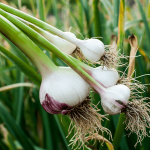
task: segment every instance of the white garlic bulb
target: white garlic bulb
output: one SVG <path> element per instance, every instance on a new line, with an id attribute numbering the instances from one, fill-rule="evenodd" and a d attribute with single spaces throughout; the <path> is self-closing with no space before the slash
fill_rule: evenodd
<path id="1" fill-rule="evenodd" d="M 126 106 L 127 106 L 130 96 L 130 90 L 127 86 L 120 84 L 107 88 L 105 89 L 107 90 L 102 90 L 100 91 L 101 99 L 101 103 L 103 108 L 105 112 L 111 115 L 113 115 L 121 113 L 121 109 L 125 107 Z"/>
<path id="2" fill-rule="evenodd" d="M 104 66 L 104 67 L 102 66 L 98 66 L 100 67 L 92 68 L 90 74 L 99 84 L 100 84 L 104 87 L 108 87 L 107 88 L 117 84 L 117 82 L 119 79 L 119 75 L 117 71 L 113 68 L 112 69 L 108 69 L 108 68 Z"/>
<path id="3" fill-rule="evenodd" d="M 100 60 L 100 59 L 104 54 L 105 50 L 103 42 L 99 41 L 101 40 L 96 39 L 92 39 L 82 40 L 75 38 L 74 38 L 68 34 L 65 33 L 67 32 L 63 32 L 62 34 L 61 32 L 61 37 L 72 43 L 78 47 L 79 47 L 85 58 L 92 62 L 96 62 L 96 61 Z"/>
<path id="4" fill-rule="evenodd" d="M 54 114 L 60 113 L 65 114 L 66 109 L 74 106 L 84 101 L 87 96 L 88 96 L 90 91 L 90 87 L 88 83 L 83 80 L 75 71 L 68 67 L 62 67 L 64 68 L 60 68 L 56 71 L 55 72 L 48 75 L 48 74 L 44 77 L 42 77 L 42 81 L 40 89 L 40 101 L 44 109 L 48 112 Z"/>
<path id="5" fill-rule="evenodd" d="M 105 51 L 103 42 L 100 42 L 102 41 L 96 39 L 80 40 L 79 39 L 77 40 L 78 44 L 77 46 L 79 47 L 83 54 L 85 58 L 92 62 L 96 62 L 96 61 L 100 60 L 100 59 L 104 54 Z"/>

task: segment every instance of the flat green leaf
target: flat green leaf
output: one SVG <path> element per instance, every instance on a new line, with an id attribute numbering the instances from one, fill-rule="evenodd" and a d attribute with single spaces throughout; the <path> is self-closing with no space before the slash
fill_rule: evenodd
<path id="1" fill-rule="evenodd" d="M 39 13 L 40 19 L 43 21 L 45 21 L 45 14 L 44 10 L 45 6 L 44 3 L 45 5 L 45 1 L 43 0 L 37 0 L 37 5 Z"/>
<path id="2" fill-rule="evenodd" d="M 118 25 L 118 21 L 119 13 L 119 8 L 120 0 L 114 0 L 114 27 L 115 29 Z"/>
<path id="3" fill-rule="evenodd" d="M 100 0 L 103 4 L 110 18 L 112 18 L 112 11 L 113 13 L 112 7 L 109 1 L 105 0 Z"/>
<path id="4" fill-rule="evenodd" d="M 98 37 L 102 37 L 102 30 L 101 32 L 102 27 L 102 25 L 101 27 L 102 23 L 100 19 L 102 19 L 100 17 L 100 13 L 99 8 L 100 4 L 99 0 L 95 0 L 94 2 L 93 0 L 93 4 L 94 16 L 94 26 L 95 36 Z"/>
<path id="5" fill-rule="evenodd" d="M 91 22 L 90 17 L 91 19 L 90 15 L 90 11 L 88 3 L 88 1 L 82 0 L 80 0 L 80 2 L 84 11 L 86 19 L 86 20 L 88 31 L 89 38 L 93 37 L 93 31 L 91 25 L 92 27 Z"/>
<path id="6" fill-rule="evenodd" d="M 22 117 L 23 109 L 24 95 L 24 87 L 20 87 L 16 89 L 15 90 L 16 93 L 14 98 L 15 100 L 14 106 L 15 106 L 14 110 L 16 118 L 16 122 L 19 126 L 20 125 Z M 19 70 L 17 73 L 18 78 L 17 76 L 16 83 L 20 83 L 24 82 L 25 75 L 21 72 Z"/>
<path id="7" fill-rule="evenodd" d="M 1 101 L 0 103 L 0 116 L 1 118 L 4 122 L 9 132 L 18 140 L 25 150 L 34 150 L 34 148 L 30 141 L 29 141 L 27 137 L 20 127 L 21 126 L 19 126 L 16 124 L 14 119 L 13 118 L 2 103 Z"/>
<path id="8" fill-rule="evenodd" d="M 124 33 L 124 27 L 125 13 L 125 0 L 121 0 L 120 3 L 119 15 L 118 26 L 118 38 L 117 45 L 118 47 L 117 48 L 118 50 L 122 49 L 123 45 L 124 35 L 125 31 Z"/>
<path id="9" fill-rule="evenodd" d="M 142 17 L 146 30 L 147 35 L 149 42 L 147 43 L 150 43 L 150 29 L 147 21 L 146 16 L 144 12 L 143 8 L 139 0 L 136 0 L 137 3 L 140 11 L 140 13 Z"/>
<path id="10" fill-rule="evenodd" d="M 13 65 L 11 66 L 9 66 L 0 68 L 0 72 L 3 73 L 1 72 L 9 71 L 17 69 L 17 67 Z"/>
<path id="11" fill-rule="evenodd" d="M 134 20 L 125 22 L 124 29 L 125 31 L 135 26 L 136 25 L 140 24 L 138 23 L 143 23 L 143 20 L 141 19 L 138 19 Z M 114 32 L 118 32 L 118 27 L 114 29 Z M 150 21 L 150 20 L 146 20 L 149 21 Z"/>

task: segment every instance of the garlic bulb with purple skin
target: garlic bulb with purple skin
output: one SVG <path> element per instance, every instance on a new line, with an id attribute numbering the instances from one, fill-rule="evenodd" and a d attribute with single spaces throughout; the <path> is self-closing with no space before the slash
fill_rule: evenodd
<path id="1" fill-rule="evenodd" d="M 96 108 L 91 106 L 91 101 L 89 97 L 90 89 L 90 88 L 89 84 L 78 75 L 75 71 L 68 67 L 64 67 L 56 69 L 51 72 L 42 75 L 42 81 L 40 89 L 40 100 L 41 104 L 45 111 L 46 111 L 51 114 L 57 114 L 68 115 L 71 120 L 71 124 L 74 122 L 75 125 L 72 127 L 76 129 L 76 133 L 73 138 L 75 139 L 73 143 L 74 145 L 77 141 L 81 144 L 83 144 L 83 142 L 87 142 L 86 140 L 86 136 L 90 135 L 91 137 L 94 133 L 98 133 L 99 130 L 104 131 L 111 135 L 110 131 L 106 128 L 104 128 L 101 124 L 101 120 L 105 118 L 104 116 L 100 114 Z M 72 131 L 72 128 L 69 128 L 69 132 L 68 136 Z"/>
<path id="2" fill-rule="evenodd" d="M 90 90 L 90 88 L 89 84 L 82 79 L 77 73 L 70 68 L 68 67 L 64 67 L 56 70 L 55 72 L 47 74 L 44 76 L 43 76 L 41 85 L 40 90 L 40 101 L 42 105 L 42 106 L 48 113 L 55 114 L 60 114 L 66 115 L 70 109 L 74 106 L 79 105 L 77 104 L 82 103 L 89 94 Z"/>
<path id="3" fill-rule="evenodd" d="M 88 95 L 90 91 L 90 86 L 76 73 L 71 68 L 67 67 L 62 67 L 53 73 L 48 74 L 42 78 L 42 83 L 40 89 L 40 99 L 42 106 L 48 113 L 55 114 L 60 114 L 66 115 L 71 109 L 73 107 L 83 102 Z M 112 87 L 113 93 L 115 95 L 114 91 L 118 89 L 114 90 L 114 86 L 117 82 L 119 78 L 118 72 L 114 69 L 111 69 L 111 70 L 106 67 L 102 67 L 102 66 L 95 68 L 90 67 L 84 64 L 84 68 L 88 73 L 92 77 L 100 84 L 105 87 L 107 87 L 107 89 L 103 94 L 103 91 L 101 95 L 102 99 L 102 106 L 108 105 L 110 99 L 108 99 L 105 104 L 105 100 L 107 94 L 108 95 L 106 91 L 112 91 L 108 87 Z M 118 103 L 114 101 L 117 106 L 118 106 L 117 111 L 118 109 L 120 113 L 120 108 Z M 125 85 L 117 85 L 118 88 L 123 86 Z M 108 113 L 108 110 L 104 112 Z M 121 97 L 118 97 L 118 101 L 119 99 Z M 116 112 L 116 110 L 114 111 L 112 112 Z"/>

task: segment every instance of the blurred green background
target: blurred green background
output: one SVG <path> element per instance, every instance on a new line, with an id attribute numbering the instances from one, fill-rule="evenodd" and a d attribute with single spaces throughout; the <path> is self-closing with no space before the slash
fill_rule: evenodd
<path id="1" fill-rule="evenodd" d="M 39 90 L 33 86 L 29 87 L 20 87 L 0 92 L 0 149 L 5 150 L 20 150 L 24 149 L 28 150 L 32 149 L 41 150 L 70 150 L 72 146 L 68 146 L 69 140 L 73 135 L 73 132 L 67 139 L 66 137 L 68 133 L 68 129 L 70 122 L 69 118 L 66 116 L 48 114 L 43 109 L 39 101 Z M 44 0 L 0 0 L 0 2 L 19 9 L 24 12 L 34 16 L 64 31 L 72 31 L 78 38 L 82 39 L 94 37 L 100 37 L 106 46 L 116 41 L 118 33 L 118 21 L 120 0 Z M 139 48 L 137 55 L 135 64 L 135 76 L 139 76 L 150 73 L 150 22 L 150 0 L 125 0 L 125 36 L 121 52 L 129 56 L 131 48 L 128 39 L 128 38 L 132 33 L 137 36 L 138 40 Z M 34 85 L 35 83 L 28 78 L 20 69 L 20 68 L 2 54 L 0 52 L 0 88 L 12 84 L 29 82 Z M 118 150 L 150 150 L 150 138 L 148 137 L 143 140 L 142 144 L 138 144 L 136 148 L 134 146 L 137 138 L 135 134 L 128 136 L 129 132 L 124 130 L 120 144 Z M 7 39 L 4 36 L 0 35 L 0 45 L 4 47 L 20 58 L 26 63 L 36 70 L 37 70 L 30 60 L 14 45 Z M 109 116 L 110 122 L 103 121 L 103 125 L 111 130 L 113 137 L 115 133 L 118 121 L 119 115 Z M 49 56 L 57 66 L 66 66 L 63 62 L 53 54 L 49 55 Z M 144 84 L 150 84 L 150 75 L 145 75 L 137 79 Z M 102 147 L 98 141 L 94 145 L 97 150 L 107 150 L 107 147 L 104 142 Z M 100 100 L 99 94 L 90 94 L 93 98 L 93 103 L 97 104 Z M 150 89 L 148 85 L 148 90 L 142 95 L 148 97 L 150 96 Z M 125 66 L 120 68 L 121 72 L 125 70 L 127 66 Z M 121 60 L 125 63 L 128 63 L 128 60 Z M 99 104 L 98 108 L 102 109 Z M 101 113 L 105 114 L 102 110 Z M 108 139 L 107 135 L 104 136 Z M 89 144 L 92 145 L 93 141 Z M 43 5 L 41 5 L 43 1 Z"/>

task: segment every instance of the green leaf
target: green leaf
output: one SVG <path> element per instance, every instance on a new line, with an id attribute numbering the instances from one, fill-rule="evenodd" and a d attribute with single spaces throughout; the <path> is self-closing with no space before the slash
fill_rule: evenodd
<path id="1" fill-rule="evenodd" d="M 45 21 L 45 11 L 44 13 L 45 8 L 44 3 L 45 5 L 45 0 L 37 0 L 37 6 L 39 13 L 40 19 L 43 21 Z"/>
<path id="2" fill-rule="evenodd" d="M 64 133 L 59 121 L 58 117 L 55 115 L 54 116 L 54 117 L 56 121 L 58 127 L 62 137 L 67 149 L 67 150 L 71 150 L 69 146 L 68 147 L 68 142 L 67 141 Z"/>
<path id="3" fill-rule="evenodd" d="M 57 0 L 52 0 L 52 5 L 53 13 L 56 19 L 56 25 L 55 26 L 59 28 L 60 26 L 59 19 L 60 21 L 59 16 L 57 6 L 57 2 L 58 4 Z"/>
<path id="4" fill-rule="evenodd" d="M 102 25 L 100 18 L 99 6 L 100 4 L 99 0 L 94 0 L 93 2 L 94 16 L 94 26 L 95 36 L 98 37 L 102 37 L 102 35 L 101 28 L 102 30 L 101 23 Z"/>
<path id="5" fill-rule="evenodd" d="M 20 127 L 21 126 L 19 126 L 16 124 L 14 119 L 13 118 L 2 103 L 1 101 L 0 103 L 0 116 L 1 118 L 4 122 L 9 132 L 18 140 L 25 150 L 30 150 L 28 149 L 34 150 L 34 148 L 30 141 L 29 141 L 27 137 Z"/>
<path id="6" fill-rule="evenodd" d="M 105 0 L 101 0 L 101 1 L 103 4 L 110 18 L 112 18 L 112 11 L 113 13 L 112 7 L 109 1 Z"/>
<path id="7" fill-rule="evenodd" d="M 141 19 L 138 19 L 134 20 L 125 22 L 124 29 L 124 31 L 128 30 L 130 28 L 135 27 L 133 26 L 140 24 L 138 23 L 143 23 L 143 20 Z M 118 27 L 114 29 L 114 32 L 118 32 Z M 146 20 L 149 21 L 150 21 L 150 20 Z"/>
<path id="8" fill-rule="evenodd" d="M 15 106 L 14 110 L 16 118 L 16 122 L 19 126 L 20 125 L 22 117 L 23 109 L 22 111 L 24 99 L 24 87 L 20 87 L 15 90 L 16 94 L 15 95 L 15 99 L 14 97 L 15 101 L 14 106 Z M 24 82 L 24 80 L 25 76 L 22 72 L 18 71 L 17 74 L 18 72 L 17 76 L 18 74 L 17 81 L 15 82 L 20 83 Z"/>
<path id="9" fill-rule="evenodd" d="M 90 13 L 89 4 L 88 6 L 88 1 L 82 0 L 80 0 L 81 5 L 82 3 L 82 7 L 83 9 L 85 14 L 86 20 L 88 31 L 89 38 L 93 37 L 93 31 L 91 26 L 92 26 L 90 18 L 91 18 Z"/>
<path id="10" fill-rule="evenodd" d="M 118 21 L 119 13 L 119 8 L 120 0 L 113 0 L 114 2 L 114 27 L 115 29 L 118 25 Z"/>
<path id="11" fill-rule="evenodd" d="M 138 1 L 140 0 L 136 0 L 137 3 L 142 17 L 146 30 L 147 35 L 149 43 L 148 41 L 149 44 L 150 42 L 150 29 L 148 25 L 148 24 L 145 13 L 144 12 L 143 8 L 140 2 Z"/>
<path id="12" fill-rule="evenodd" d="M 9 134 L 7 138 L 8 139 L 10 150 L 17 150 L 17 148 L 13 140 Z"/>
<path id="13" fill-rule="evenodd" d="M 118 28 L 118 35 L 117 48 L 118 50 L 122 49 L 123 45 L 124 35 L 124 27 L 125 13 L 125 0 L 121 0 L 120 3 L 119 15 Z"/>
<path id="14" fill-rule="evenodd" d="M 0 72 L 2 73 L 2 72 L 14 70 L 16 69 L 16 66 L 12 65 L 13 66 L 9 66 L 0 68 Z"/>
<path id="15" fill-rule="evenodd" d="M 22 72 L 24 72 L 24 74 L 28 76 L 33 82 L 39 86 L 41 82 L 41 77 L 37 74 L 38 73 L 34 70 L 28 65 L 19 58 L 18 57 L 14 55 L 10 52 L 1 46 L 0 45 L 0 50 L 6 57 L 17 65 Z"/>

